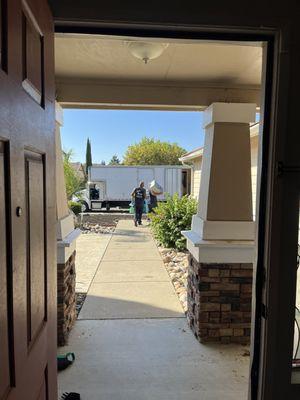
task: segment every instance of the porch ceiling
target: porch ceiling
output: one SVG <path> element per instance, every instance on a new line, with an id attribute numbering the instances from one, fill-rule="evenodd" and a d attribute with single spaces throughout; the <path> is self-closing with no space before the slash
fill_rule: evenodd
<path id="1" fill-rule="evenodd" d="M 126 44 L 126 39 L 103 38 L 98 36 L 72 36 L 57 34 L 55 43 L 56 71 L 57 78 L 84 78 L 102 80 L 134 81 L 193 82 L 238 85 L 260 85 L 262 56 L 262 48 L 252 46 L 201 42 L 191 43 L 169 42 L 169 46 L 159 58 L 150 62 L 146 65 L 131 55 Z"/>
<path id="2" fill-rule="evenodd" d="M 65 105 L 73 103 L 88 104 L 126 104 L 130 105 L 147 104 L 154 106 L 167 105 L 205 106 L 214 98 L 220 101 L 226 92 L 227 100 L 231 101 L 251 101 L 259 105 L 259 95 L 261 78 L 262 58 L 262 48 L 258 45 L 254 45 L 213 42 L 185 42 L 173 40 L 168 40 L 168 47 L 158 59 L 150 61 L 147 65 L 131 55 L 126 44 L 130 38 L 108 37 L 89 35 L 57 34 L 55 42 L 56 76 L 59 100 Z M 109 96 L 105 94 L 108 90 L 108 86 L 114 94 Z M 99 99 L 97 94 L 92 90 L 99 92 Z"/>

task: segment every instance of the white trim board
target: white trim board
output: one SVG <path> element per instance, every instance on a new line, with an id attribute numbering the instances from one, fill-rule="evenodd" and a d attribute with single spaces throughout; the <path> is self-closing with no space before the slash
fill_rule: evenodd
<path id="1" fill-rule="evenodd" d="M 254 240 L 255 234 L 255 221 L 212 221 L 204 220 L 200 217 L 194 214 L 192 221 L 192 230 L 197 234 L 204 240 Z"/>
<path id="2" fill-rule="evenodd" d="M 197 262 L 208 263 L 253 263 L 255 254 L 255 246 L 254 241 L 220 241 L 204 240 L 192 231 L 183 231 L 182 234 L 187 240 L 187 248 L 196 260 Z"/>

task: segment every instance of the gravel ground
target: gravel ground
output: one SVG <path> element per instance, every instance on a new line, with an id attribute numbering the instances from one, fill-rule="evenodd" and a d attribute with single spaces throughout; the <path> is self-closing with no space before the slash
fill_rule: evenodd
<path id="1" fill-rule="evenodd" d="M 74 219 L 76 227 L 80 228 L 83 234 L 109 234 L 113 233 L 117 224 L 119 220 L 132 218 L 132 214 L 131 216 L 128 212 L 124 214 L 118 213 L 103 213 L 85 214 L 81 214 L 76 217 L 74 215 Z"/>
<path id="2" fill-rule="evenodd" d="M 98 234 L 110 234 L 114 232 L 115 228 L 117 223 L 109 225 L 102 225 L 88 222 L 81 225 L 80 228 L 82 232 L 82 234 L 91 234 L 89 233 Z"/>
<path id="3" fill-rule="evenodd" d="M 78 317 L 78 316 L 84 303 L 85 299 L 87 294 L 85 293 L 76 293 L 76 307 L 77 319 Z"/>
<path id="4" fill-rule="evenodd" d="M 159 246 L 158 248 L 162 256 L 165 267 L 171 279 L 176 292 L 183 307 L 185 314 L 187 311 L 187 287 L 188 265 L 188 252 L 181 252 L 174 249 L 170 249 Z"/>

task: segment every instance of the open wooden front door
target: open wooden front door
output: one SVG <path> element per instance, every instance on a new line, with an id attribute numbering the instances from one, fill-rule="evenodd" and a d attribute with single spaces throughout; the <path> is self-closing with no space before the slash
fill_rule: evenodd
<path id="1" fill-rule="evenodd" d="M 56 378 L 56 303 L 55 172 L 54 104 L 55 91 L 54 80 L 54 37 L 52 17 L 46 0 L 0 0 L 0 358 L 0 400 L 52 400 L 57 399 Z"/>

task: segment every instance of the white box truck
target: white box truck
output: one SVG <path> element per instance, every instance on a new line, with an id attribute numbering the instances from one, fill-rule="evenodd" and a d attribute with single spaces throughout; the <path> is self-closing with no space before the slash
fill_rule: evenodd
<path id="1" fill-rule="evenodd" d="M 133 189 L 138 186 L 140 181 L 144 181 L 146 190 L 152 180 L 156 180 L 162 187 L 164 191 L 163 195 L 158 196 L 158 200 L 164 201 L 167 194 L 173 195 L 178 192 L 179 197 L 190 193 L 190 168 L 186 166 L 178 166 L 165 165 L 161 166 L 93 166 L 88 169 L 88 181 L 86 189 L 82 190 L 78 195 L 73 196 L 73 201 L 81 201 L 83 212 L 100 210 L 105 207 L 107 211 L 112 207 L 128 207 L 131 200 L 131 194 Z"/>

